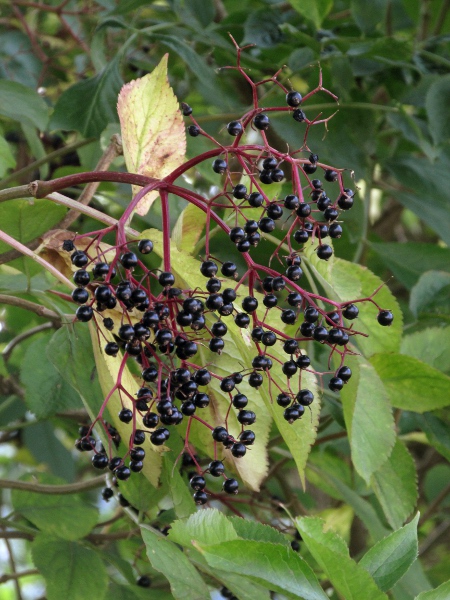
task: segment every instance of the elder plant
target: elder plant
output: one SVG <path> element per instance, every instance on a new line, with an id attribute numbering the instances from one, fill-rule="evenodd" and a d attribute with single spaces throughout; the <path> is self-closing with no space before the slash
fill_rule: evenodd
<path id="1" fill-rule="evenodd" d="M 186 102 L 179 110 L 167 80 L 165 58 L 152 74 L 123 87 L 118 104 L 126 163 L 131 173 L 89 172 L 31 184 L 34 197 L 58 199 L 55 193 L 75 184 L 108 181 L 132 184 L 136 194 L 118 221 L 99 217 L 107 226 L 85 233 L 51 232 L 42 246 L 47 266 L 72 288 L 71 300 L 79 305 L 75 312 L 75 330 L 88 325 L 104 396 L 100 406 L 97 399 L 87 406 L 93 421 L 81 427 L 76 449 L 91 453 L 94 468 L 111 472 L 110 485 L 119 484 L 140 471 L 157 486 L 165 450 L 177 448 L 175 460 L 190 468 L 189 482 L 195 503 L 201 506 L 217 498 L 230 507 L 240 485 L 237 476 L 251 489 L 258 490 L 267 472 L 267 442 L 271 420 L 275 420 L 303 476 L 307 456 L 315 439 L 320 409 L 319 384 L 338 394 L 352 377 L 351 358 L 368 327 L 358 328 L 358 315 L 373 305 L 372 318 L 385 327 L 393 322 L 392 311 L 377 302 L 378 287 L 368 296 L 341 300 L 321 294 L 313 282 L 313 273 L 326 281 L 322 264 L 333 259 L 332 240 L 340 240 L 344 215 L 356 202 L 352 170 L 335 168 L 321 160 L 321 149 L 308 147 L 309 128 L 327 124 L 332 119 L 308 114 L 308 100 L 322 91 L 337 102 L 337 97 L 323 86 L 321 71 L 318 86 L 304 96 L 278 81 L 279 72 L 266 80 L 253 81 L 241 64 L 241 48 L 237 48 L 237 71 L 252 91 L 253 108 L 225 126 L 230 143 L 223 143 L 203 130 Z M 169 194 L 183 200 L 197 238 L 204 230 L 204 251 L 197 257 L 171 239 Z M 270 145 L 267 133 L 275 112 L 298 128 L 301 147 L 282 152 Z M 147 86 L 160 86 L 159 125 L 137 122 L 132 108 L 144 99 Z M 217 176 L 217 187 L 213 194 L 201 194 L 182 183 L 186 175 L 204 162 Z M 134 231 L 130 226 L 134 213 L 144 214 L 155 200 L 161 206 L 162 230 Z M 212 148 L 184 162 L 185 130 L 194 138 L 206 137 Z M 214 256 L 209 243 L 217 228 L 227 235 L 226 261 Z M 261 107 L 258 90 L 269 84 L 276 87 L 280 106 Z M 275 249 L 267 264 L 256 261 L 251 254 L 264 239 L 275 242 Z M 327 349 L 327 369 L 320 369 L 309 356 L 312 343 Z M 290 191 L 282 196 L 271 192 L 271 184 L 286 181 L 286 170 L 291 174 Z M 156 254 L 162 265 L 155 269 L 148 261 Z M 102 492 L 106 500 L 114 494 L 110 486 Z M 182 440 L 172 447 L 170 439 Z M 67 293 L 55 292 L 68 300 Z"/>

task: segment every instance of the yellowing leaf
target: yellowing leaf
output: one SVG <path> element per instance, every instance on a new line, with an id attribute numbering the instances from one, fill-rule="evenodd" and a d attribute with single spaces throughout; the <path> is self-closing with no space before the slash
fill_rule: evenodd
<path id="1" fill-rule="evenodd" d="M 124 155 L 128 171 L 160 179 L 168 175 L 183 162 L 186 148 L 186 135 L 182 116 L 178 106 L 178 102 L 168 81 L 167 72 L 168 55 L 166 54 L 153 72 L 123 86 L 118 97 L 117 108 L 121 126 L 121 132 Z M 159 193 L 155 191 L 148 194 L 142 199 L 137 208 L 137 213 L 144 216 Z M 132 195 L 136 194 L 139 188 L 135 188 Z"/>
<path id="2" fill-rule="evenodd" d="M 89 323 L 96 366 L 101 388 L 105 397 L 110 393 L 117 381 L 122 359 L 121 352 L 114 358 L 105 354 L 104 347 L 108 341 L 114 341 L 113 335 L 103 326 L 102 321 L 98 320 L 96 328 L 92 321 Z M 123 392 L 116 390 L 108 400 L 108 420 L 118 431 L 124 444 L 127 448 L 132 430 L 131 424 L 126 424 L 120 421 L 118 414 L 122 407 L 132 409 L 132 400 Z M 142 472 L 145 477 L 156 487 L 158 483 L 162 465 L 160 453 L 168 449 L 163 446 L 155 446 L 149 442 L 148 437 L 142 447 L 147 451 Z M 121 384 L 131 397 L 135 395 L 141 384 L 133 376 L 126 365 L 121 374 Z M 103 311 L 102 316 L 112 318 L 115 323 L 114 332 L 121 324 L 119 312 L 114 310 Z M 143 425 L 141 415 L 136 410 L 136 428 L 147 430 Z M 137 322 L 137 318 L 132 319 L 132 323 Z"/>

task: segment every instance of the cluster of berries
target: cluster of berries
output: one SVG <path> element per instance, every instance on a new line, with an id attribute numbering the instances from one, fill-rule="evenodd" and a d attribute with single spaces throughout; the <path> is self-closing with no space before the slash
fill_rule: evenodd
<path id="1" fill-rule="evenodd" d="M 322 163 L 306 144 L 299 150 L 283 153 L 270 146 L 266 136 L 270 123 L 267 111 L 290 111 L 295 121 L 306 123 L 307 128 L 326 120 L 309 120 L 299 106 L 323 86 L 303 98 L 299 92 L 286 90 L 275 78 L 270 79 L 285 91 L 287 106 L 262 110 L 254 92 L 254 108 L 239 120 L 228 123 L 227 132 L 236 139 L 229 147 L 216 142 L 196 122 L 188 105 L 182 104 L 182 113 L 193 120 L 187 131 L 194 137 L 204 134 L 218 147 L 190 161 L 160 183 L 206 212 L 206 257 L 200 264 L 200 272 L 207 279 L 203 288 L 180 289 L 170 268 L 170 256 L 164 256 L 165 271 L 151 270 L 145 265 L 145 255 L 152 253 L 154 245 L 150 239 L 140 240 L 137 245 L 141 258 L 131 250 L 124 233 L 125 220 L 131 215 L 130 208 L 117 227 L 117 245 L 107 250 L 115 255 L 109 263 L 104 260 L 106 252 L 90 253 L 91 241 L 85 250 L 76 249 L 72 240 L 65 240 L 63 249 L 71 253 L 76 288 L 71 297 L 79 306 L 75 315 L 80 322 L 95 321 L 99 338 L 105 336 L 104 353 L 122 362 L 114 390 L 129 398 L 118 414 L 119 421 L 131 425 L 128 452 L 124 458 L 96 452 L 92 462 L 96 468 L 110 468 L 118 479 L 127 479 L 131 473 L 142 470 L 145 452 L 142 446 L 146 438 L 155 446 L 165 445 L 170 435 L 170 428 L 187 420 L 184 451 L 192 457 L 197 470 L 189 479 L 198 505 L 208 502 L 205 473 L 224 478 L 223 491 L 232 495 L 238 492 L 238 480 L 226 477 L 224 464 L 217 456 L 218 446 L 227 449 L 234 458 L 242 458 L 255 440 L 255 432 L 246 428 L 256 421 L 251 399 L 238 390 L 243 381 L 256 391 L 268 379 L 276 391 L 276 403 L 284 409 L 284 419 L 292 425 L 314 401 L 314 393 L 302 384 L 302 372 L 331 376 L 327 386 L 334 392 L 341 390 L 353 374 L 344 359 L 355 352 L 349 346 L 350 337 L 358 334 L 351 323 L 359 316 L 358 302 L 371 302 L 379 309 L 378 322 L 385 327 L 393 322 L 392 312 L 379 308 L 372 297 L 344 303 L 335 302 L 298 286 L 303 275 L 301 254 L 308 244 L 318 240 L 316 251 L 319 259 L 328 260 L 334 251 L 323 239 L 341 237 L 340 215 L 354 205 L 354 191 L 343 186 L 344 171 Z M 236 328 L 247 329 L 257 353 L 241 371 L 222 377 L 198 358 L 200 345 L 219 355 L 224 352 L 231 322 Z M 212 170 L 223 178 L 220 192 L 209 198 L 175 186 L 172 181 L 196 164 L 212 158 Z M 188 436 L 192 419 L 210 429 L 215 449 L 214 460 L 203 470 L 195 458 Z M 232 260 L 220 261 L 209 253 L 210 228 L 212 220 L 229 236 L 231 253 L 233 249 L 245 259 L 247 271 L 239 278 L 237 264 Z M 301 346 L 310 340 L 326 346 L 341 358 L 337 370 L 323 373 L 314 370 L 309 357 Z M 274 254 L 283 266 L 282 272 L 254 261 L 249 254 L 265 236 L 279 243 Z M 119 379 L 127 359 L 137 360 L 141 368 L 141 386 L 134 390 L 126 390 Z M 229 399 L 229 408 L 224 423 L 215 422 L 209 393 L 215 386 Z M 269 197 L 270 185 L 285 180 L 283 164 L 288 164 L 292 177 L 292 189 L 283 198 Z M 244 144 L 241 140 L 247 129 L 252 127 L 261 133 L 262 144 Z M 82 450 L 94 449 L 95 441 L 90 427 L 76 443 Z M 231 435 L 228 418 L 232 408 L 242 431 L 236 436 Z M 288 223 L 287 233 L 279 239 L 271 236 L 283 216 Z M 164 251 L 170 254 L 170 229 L 167 217 L 163 224 Z M 281 387 L 270 374 L 273 367 L 281 369 L 287 385 Z M 235 219 L 235 226 L 230 228 L 217 212 L 230 210 Z M 282 360 L 269 349 L 278 344 L 287 358 Z M 251 182 L 234 184 L 236 169 Z M 329 185 L 339 187 L 332 201 L 325 188 Z M 246 218 L 245 211 L 261 209 L 258 218 Z M 323 171 L 323 181 L 309 178 L 319 170 Z M 112 434 L 104 424 L 101 411 L 98 418 L 110 439 Z M 97 250 L 104 234 L 96 232 L 95 241 Z M 284 327 L 294 325 L 295 333 L 288 336 Z M 104 330 L 111 332 L 114 340 L 106 339 Z M 167 202 L 167 194 L 161 194 L 161 203 Z M 272 314 L 279 315 L 280 325 L 275 322 Z M 261 83 L 250 83 L 255 91 Z M 293 385 L 293 377 L 298 376 L 298 385 Z M 307 158 L 298 157 L 306 150 Z M 142 426 L 137 429 L 137 415 Z M 123 461 L 129 455 L 129 466 Z"/>

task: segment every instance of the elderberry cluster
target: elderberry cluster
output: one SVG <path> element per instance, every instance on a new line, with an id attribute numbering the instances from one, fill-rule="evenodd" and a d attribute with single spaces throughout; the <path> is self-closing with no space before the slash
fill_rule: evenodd
<path id="1" fill-rule="evenodd" d="M 287 105 L 261 109 L 255 92 L 254 107 L 239 120 L 228 123 L 226 130 L 235 140 L 229 145 L 217 142 L 199 127 L 188 104 L 182 103 L 182 113 L 193 121 L 187 132 L 194 137 L 205 135 L 217 148 L 177 169 L 177 176 L 203 160 L 212 161 L 212 171 L 221 177 L 218 193 L 208 198 L 174 185 L 172 175 L 160 182 L 161 188 L 186 199 L 208 215 L 205 236 L 209 240 L 212 221 L 229 236 L 229 255 L 242 255 L 247 269 L 241 274 L 234 260 L 221 261 L 209 253 L 209 241 L 198 269 L 205 279 L 204 286 L 190 290 L 177 287 L 169 256 L 164 256 L 165 271 L 147 268 L 144 256 L 151 253 L 155 244 L 149 239 L 140 240 L 134 252 L 132 242 L 125 241 L 124 222 L 118 221 L 116 245 L 106 250 L 101 247 L 102 233 L 85 243 L 85 250 L 77 249 L 71 240 L 64 241 L 63 250 L 70 252 L 77 287 L 72 294 L 78 322 L 94 321 L 104 353 L 119 362 L 119 376 L 112 391 L 118 393 L 123 405 L 116 418 L 131 427 L 126 456 L 115 456 L 111 448 L 97 452 L 91 426 L 83 431 L 76 447 L 95 452 L 92 461 L 95 468 L 109 468 L 120 481 L 143 469 L 145 456 L 144 441 L 160 447 L 169 440 L 171 429 L 187 421 L 184 452 L 197 470 L 189 476 L 196 503 L 204 504 L 218 493 L 207 489 L 206 475 L 223 478 L 222 492 L 237 494 L 239 481 L 226 475 L 224 461 L 243 458 L 255 441 L 255 433 L 249 428 L 256 420 L 254 397 L 238 388 L 245 383 L 255 392 L 268 381 L 271 398 L 283 409 L 284 420 L 293 425 L 315 401 L 314 393 L 304 384 L 306 376 L 327 376 L 330 391 L 339 392 L 353 375 L 345 359 L 356 352 L 348 345 L 357 333 L 352 324 L 359 315 L 358 302 L 369 302 L 378 307 L 378 322 L 385 327 L 393 322 L 392 312 L 380 308 L 372 297 L 339 303 L 299 286 L 303 277 L 302 254 L 313 243 L 318 259 L 329 260 L 334 249 L 322 240 L 340 238 L 343 230 L 339 218 L 354 205 L 354 191 L 344 186 L 345 170 L 326 165 L 306 146 L 308 128 L 326 120 L 310 119 L 300 106 L 317 91 L 327 91 L 321 85 L 303 98 L 299 92 L 287 89 L 274 77 L 269 80 L 284 90 Z M 290 112 L 295 122 L 306 125 L 302 148 L 284 153 L 270 146 L 266 134 L 271 125 L 268 111 Z M 227 336 L 239 329 L 248 331 L 248 339 L 253 342 L 254 353 L 240 371 L 222 377 L 215 373 L 215 364 L 227 350 Z M 188 436 L 193 420 L 210 430 L 214 446 L 214 458 L 202 469 Z M 340 357 L 337 370 L 316 371 L 304 347 L 308 341 L 327 346 L 330 354 Z M 273 255 L 281 265 L 280 270 L 255 262 L 250 253 L 264 237 L 278 244 Z M 128 360 L 136 360 L 140 366 L 140 382 L 133 391 L 124 387 L 120 376 Z M 218 388 L 230 405 L 223 422 L 217 423 L 210 391 Z M 289 194 L 270 193 L 270 185 L 285 181 L 285 164 L 292 175 Z M 115 431 L 101 418 L 110 396 L 106 398 L 97 420 L 110 441 Z M 261 143 L 248 144 L 243 138 L 250 127 L 261 133 Z M 205 365 L 199 357 L 199 348 L 207 348 L 214 358 Z M 230 164 L 236 165 L 249 182 L 237 183 Z M 163 227 L 164 249 L 170 248 L 168 223 Z M 220 217 L 224 211 L 234 218 L 232 228 Z M 280 222 L 286 232 L 278 239 L 272 234 L 281 232 Z M 324 180 L 309 177 L 319 171 Z M 241 431 L 233 435 L 235 420 Z M 254 92 L 261 83 L 251 83 Z M 238 48 L 238 70 L 242 71 Z M 162 193 L 160 202 L 168 202 Z"/>

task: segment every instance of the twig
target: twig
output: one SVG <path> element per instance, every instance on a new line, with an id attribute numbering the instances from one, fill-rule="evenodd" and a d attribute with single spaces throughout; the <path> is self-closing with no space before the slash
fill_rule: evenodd
<path id="1" fill-rule="evenodd" d="M 445 534 L 450 527 L 450 520 L 446 520 L 448 521 L 444 521 L 430 533 L 424 541 L 419 548 L 419 556 L 422 557 L 433 545 L 441 536 Z"/>
<path id="2" fill-rule="evenodd" d="M 18 335 L 9 342 L 2 352 L 2 356 L 5 362 L 8 361 L 14 348 L 24 340 L 29 338 L 40 332 L 50 329 L 54 329 L 54 325 L 52 322 L 48 322 L 32 328 Z"/>
<path id="3" fill-rule="evenodd" d="M 444 24 L 447 13 L 450 7 L 450 0 L 444 0 L 441 7 L 433 32 L 433 36 L 438 36 Z"/>
<path id="4" fill-rule="evenodd" d="M 80 206 L 87 206 L 92 199 L 99 185 L 99 181 L 89 184 L 85 187 L 77 201 L 66 198 L 71 201 L 72 207 L 59 223 L 54 226 L 54 229 L 67 229 L 78 217 L 83 210 L 80 210 Z M 98 171 L 106 171 L 109 167 L 114 159 L 121 154 L 123 150 L 120 135 L 114 134 L 111 139 L 111 143 L 105 151 L 98 163 L 96 169 Z M 13 250 L 0 255 L 0 264 L 6 263 L 20 257 L 21 253 L 17 250 Z M 40 245 L 41 236 L 25 244 L 30 250 L 34 250 Z M 24 195 L 28 196 L 30 192 L 29 186 L 20 186 L 24 191 Z M 8 194 L 4 194 L 0 193 L 0 201 L 7 200 L 13 198 L 8 198 Z M 55 198 L 61 199 L 66 197 L 59 194 L 53 198 L 49 198 L 55 201 Z M 91 209 L 98 216 L 104 214 Z M 92 212 L 90 216 L 96 218 Z M 115 224 L 114 221 L 106 224 Z"/>
<path id="5" fill-rule="evenodd" d="M 423 514 L 419 522 L 419 527 L 429 519 L 433 514 L 442 502 L 450 492 L 450 482 L 436 497 L 425 512 Z"/>
<path id="6" fill-rule="evenodd" d="M 45 307 L 33 302 L 14 296 L 0 294 L 0 305 L 3 304 L 15 306 L 32 312 L 39 316 L 47 319 L 51 321 L 53 326 L 60 327 L 62 323 L 61 316 L 55 312 Z"/>
<path id="7" fill-rule="evenodd" d="M 330 434 L 317 439 L 314 445 L 316 445 L 343 438 L 347 436 L 347 431 L 343 431 L 331 434 Z"/>
<path id="8" fill-rule="evenodd" d="M 36 569 L 29 569 L 21 572 L 17 572 L 0 576 L 0 584 L 23 577 L 33 575 L 39 575 L 39 571 Z"/>
<path id="9" fill-rule="evenodd" d="M 32 162 L 21 169 L 12 173 L 0 182 L 0 190 L 5 189 L 10 183 L 19 179 L 23 176 L 34 171 L 41 166 L 55 159 L 63 156 L 81 147 L 96 141 L 96 138 L 91 137 L 69 144 L 50 153 L 38 160 Z"/>
<path id="10" fill-rule="evenodd" d="M 5 544 L 8 552 L 9 558 L 10 570 L 11 568 L 12 573 L 16 573 L 16 567 L 14 558 L 11 545 L 8 539 L 5 538 Z M 21 590 L 19 582 L 17 578 L 13 578 L 14 584 L 14 586 L 16 590 L 16 596 L 18 600 L 22 600 L 22 597 Z M 1 528 L 4 530 L 4 527 Z"/>
<path id="11" fill-rule="evenodd" d="M 17 481 L 0 479 L 0 489 L 13 489 L 44 494 L 58 494 L 63 495 L 76 493 L 90 490 L 105 485 L 105 476 L 104 475 L 89 480 L 72 484 L 54 485 L 41 484 L 29 482 Z"/>

